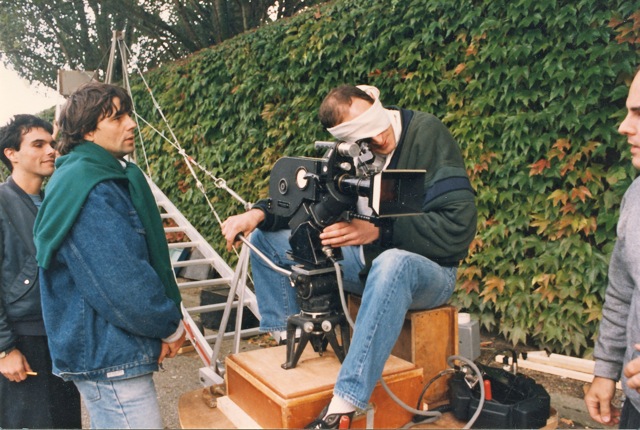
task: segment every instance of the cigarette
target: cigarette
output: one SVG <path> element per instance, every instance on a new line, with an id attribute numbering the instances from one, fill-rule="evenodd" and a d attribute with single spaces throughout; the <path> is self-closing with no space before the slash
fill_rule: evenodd
<path id="1" fill-rule="evenodd" d="M 37 376 L 38 374 L 37 372 L 29 371 L 25 373 L 27 374 L 25 375 L 32 376 Z"/>

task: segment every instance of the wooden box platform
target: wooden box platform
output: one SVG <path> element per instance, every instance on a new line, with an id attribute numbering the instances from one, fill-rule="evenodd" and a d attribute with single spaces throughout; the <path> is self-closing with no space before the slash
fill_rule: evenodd
<path id="1" fill-rule="evenodd" d="M 308 345 L 295 368 L 287 370 L 281 368 L 281 364 L 286 361 L 286 345 L 234 354 L 226 357 L 227 396 L 231 401 L 245 412 L 263 428 L 301 428 L 315 419 L 330 400 L 340 366 L 339 361 L 330 349 L 321 357 Z M 391 356 L 385 365 L 383 377 L 390 389 L 403 401 L 414 408 L 423 384 L 422 371 L 410 362 Z M 391 399 L 379 382 L 375 388 L 370 400 L 374 408 L 374 428 L 397 428 L 407 423 L 413 416 L 404 410 Z M 352 428 L 365 428 L 366 421 L 364 415 L 352 423 Z"/>
<path id="2" fill-rule="evenodd" d="M 407 312 L 402 330 L 391 354 L 413 363 L 418 367 L 422 368 L 425 383 L 429 381 L 441 371 L 450 368 L 446 360 L 449 356 L 458 354 L 458 333 L 457 310 L 454 306 L 445 305 L 430 310 L 412 311 Z M 437 404 L 448 401 L 448 381 L 451 377 L 447 375 L 436 380 L 425 394 L 424 401 L 428 404 Z M 361 297 L 350 295 L 348 304 L 350 313 L 354 319 L 360 306 Z"/>
<path id="3" fill-rule="evenodd" d="M 251 428 L 248 426 L 236 426 L 220 408 L 212 408 L 206 405 L 203 399 L 203 389 L 198 389 L 182 395 L 179 400 L 178 409 L 181 429 L 224 429 Z M 456 419 L 450 412 L 444 414 L 440 419 L 432 423 L 415 425 L 413 429 L 463 429 L 466 423 Z M 558 427 L 559 419 L 557 411 L 552 408 L 551 415 L 547 421 L 547 425 L 540 430 L 552 430 Z"/>

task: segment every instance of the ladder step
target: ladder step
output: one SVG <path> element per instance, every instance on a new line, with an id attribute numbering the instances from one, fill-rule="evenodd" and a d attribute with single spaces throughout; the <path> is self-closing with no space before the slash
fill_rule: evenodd
<path id="1" fill-rule="evenodd" d="M 186 232 L 186 229 L 182 227 L 176 226 L 172 227 L 164 227 L 165 234 L 166 233 L 173 233 L 182 232 Z"/>
<path id="2" fill-rule="evenodd" d="M 194 260 L 189 260 L 183 261 L 173 262 L 172 266 L 175 267 L 187 267 L 201 265 L 210 265 L 215 261 L 212 259 L 196 259 Z"/>
<path id="3" fill-rule="evenodd" d="M 254 328 L 246 329 L 244 329 L 240 331 L 241 337 L 249 337 L 257 335 L 261 333 L 258 327 Z M 226 331 L 223 336 L 223 338 L 230 338 L 235 336 L 235 331 Z M 214 341 L 215 343 L 217 336 L 218 335 L 207 335 L 209 336 L 205 336 L 205 339 L 210 342 Z"/>
<path id="4" fill-rule="evenodd" d="M 206 305 L 196 306 L 186 308 L 191 315 L 205 313 L 210 312 L 223 311 L 226 306 L 226 301 L 224 302 Z M 234 300 L 232 303 L 231 308 L 238 308 L 238 301 Z M 245 299 L 245 305 L 250 304 Z"/>
<path id="5" fill-rule="evenodd" d="M 228 287 L 231 282 L 231 278 L 218 278 L 214 279 L 209 279 L 193 281 L 183 282 L 177 284 L 180 289 L 185 289 L 202 287 L 219 286 L 226 286 Z"/>
<path id="6" fill-rule="evenodd" d="M 181 248 L 191 248 L 196 247 L 200 245 L 200 242 L 194 241 L 189 241 L 187 242 L 177 242 L 169 243 L 168 246 L 170 249 Z"/>

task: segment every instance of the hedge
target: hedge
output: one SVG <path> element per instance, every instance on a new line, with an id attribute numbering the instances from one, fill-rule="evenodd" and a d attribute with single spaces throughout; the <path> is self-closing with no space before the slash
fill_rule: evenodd
<path id="1" fill-rule="evenodd" d="M 376 85 L 384 104 L 431 112 L 443 120 L 460 144 L 477 197 L 478 233 L 459 271 L 454 304 L 477 317 L 485 329 L 499 331 L 515 344 L 527 343 L 559 353 L 589 355 L 595 338 L 607 281 L 607 264 L 615 239 L 615 229 L 622 195 L 635 176 L 626 141 L 616 130 L 624 115 L 628 86 L 639 60 L 640 12 L 632 2 L 621 0 L 492 0 L 338 0 L 313 8 L 293 18 L 272 23 L 144 75 L 185 152 L 250 202 L 267 196 L 270 168 L 281 155 L 320 156 L 313 148 L 313 141 L 331 139 L 318 123 L 317 108 L 329 89 L 343 83 Z M 227 259 L 218 225 L 182 158 L 167 141 L 145 124 L 140 131 L 154 180 L 200 231 Z M 216 188 L 212 178 L 198 174 L 221 219 L 243 210 L 240 204 Z M 137 112 L 169 136 L 140 78 L 132 81 Z"/>

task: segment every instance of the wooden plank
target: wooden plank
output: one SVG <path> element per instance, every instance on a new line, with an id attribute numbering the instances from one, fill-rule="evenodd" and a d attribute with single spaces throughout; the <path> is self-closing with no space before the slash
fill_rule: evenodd
<path id="1" fill-rule="evenodd" d="M 457 310 L 451 306 L 444 306 L 435 309 L 423 311 L 410 311 L 407 315 L 411 322 L 411 334 L 412 344 L 410 361 L 418 367 L 423 368 L 425 383 L 433 378 L 440 372 L 448 368 L 447 357 L 457 354 L 458 350 Z M 434 381 L 425 394 L 424 401 L 431 404 L 446 400 L 448 396 L 448 382 L 452 375 L 447 375 Z"/>
<path id="2" fill-rule="evenodd" d="M 585 373 L 593 374 L 595 363 L 594 361 L 580 358 L 557 354 L 549 354 L 545 351 L 534 351 L 530 352 L 527 352 L 527 356 L 526 361 L 535 362 L 552 366 Z"/>
<path id="3" fill-rule="evenodd" d="M 227 396 L 224 396 L 218 399 L 218 409 L 234 424 L 236 428 L 245 429 L 260 429 L 261 427 L 246 412 L 239 407 Z"/>
<path id="4" fill-rule="evenodd" d="M 517 367 L 536 371 L 586 382 L 592 382 L 593 378 L 593 372 L 587 373 L 537 362 L 532 360 L 527 360 L 519 359 L 517 363 Z M 503 363 L 504 357 L 503 355 L 498 355 L 494 358 L 496 362 Z M 616 388 L 621 389 L 621 385 L 619 381 L 616 384 Z M 509 356 L 508 363 L 511 363 L 511 359 Z"/>
<path id="5" fill-rule="evenodd" d="M 232 403 L 226 396 L 219 399 L 219 408 L 208 408 L 202 399 L 202 388 L 184 394 L 180 397 L 178 408 L 181 428 L 190 429 L 212 429 L 261 428 L 246 413 Z M 418 424 L 412 427 L 422 429 L 462 429 L 466 423 L 455 418 L 452 413 L 446 413 L 434 423 Z M 552 408 L 551 413 L 546 425 L 542 430 L 556 429 L 558 425 L 558 412 Z M 365 420 L 359 419 L 356 423 L 362 426 Z"/>
<path id="6" fill-rule="evenodd" d="M 235 365 L 239 366 L 259 380 L 278 395 L 284 399 L 298 398 L 322 390 L 332 390 L 341 365 L 330 348 L 321 356 L 314 352 L 310 345 L 304 350 L 296 367 L 292 369 L 284 369 L 280 366 L 286 361 L 286 345 L 235 354 L 229 356 L 228 360 Z M 383 371 L 384 376 L 416 368 L 412 363 L 392 356 L 387 362 Z"/>

